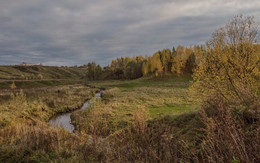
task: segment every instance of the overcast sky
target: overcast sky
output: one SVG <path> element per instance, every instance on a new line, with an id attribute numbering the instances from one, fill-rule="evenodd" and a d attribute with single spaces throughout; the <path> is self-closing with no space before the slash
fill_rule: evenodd
<path id="1" fill-rule="evenodd" d="M 160 49 L 176 47 L 180 45 L 188 46 L 193 45 L 202 44 L 211 37 L 211 33 L 219 27 L 224 25 L 235 15 L 242 14 L 255 17 L 255 21 L 260 22 L 260 0 L 152 0 L 0 0 L 0 65 L 7 64 L 18 64 L 22 62 L 37 63 L 41 63 L 45 65 L 80 65 L 94 61 L 101 65 L 105 65 L 109 64 L 111 60 L 122 56 L 151 55 Z"/>

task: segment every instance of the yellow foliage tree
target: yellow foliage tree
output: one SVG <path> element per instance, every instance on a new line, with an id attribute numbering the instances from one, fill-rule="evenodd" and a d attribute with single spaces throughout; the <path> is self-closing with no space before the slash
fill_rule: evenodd
<path id="1" fill-rule="evenodd" d="M 158 52 L 156 53 L 151 57 L 150 61 L 151 67 L 150 65 L 151 71 L 152 72 L 156 75 L 154 76 L 159 76 L 157 75 L 162 74 L 163 70 L 163 66 L 160 59 L 160 55 Z"/>
<path id="2" fill-rule="evenodd" d="M 14 80 L 10 86 L 11 89 L 15 89 L 16 87 Z"/>
<path id="3" fill-rule="evenodd" d="M 172 60 L 173 64 L 171 70 L 171 72 L 175 73 L 179 75 L 183 73 L 185 68 L 185 64 L 188 58 L 190 53 L 192 53 L 192 49 L 186 48 L 183 46 L 178 46 L 176 50 L 176 54 L 173 58 Z"/>
<path id="4" fill-rule="evenodd" d="M 248 108 L 259 105 L 260 77 L 260 53 L 257 53 L 257 47 L 255 43 L 257 43 L 258 28 L 252 17 L 245 17 L 241 15 L 239 16 L 235 16 L 226 26 L 219 29 L 213 33 L 212 39 L 207 42 L 207 54 L 201 59 L 200 63 L 195 71 L 194 76 L 195 81 L 193 85 L 197 94 L 206 99 L 217 94 L 230 103 L 235 103 L 244 104 L 241 106 L 251 106 L 246 108 Z"/>
<path id="5" fill-rule="evenodd" d="M 149 63 L 147 61 L 143 63 L 142 68 L 142 72 L 145 77 L 149 72 L 149 68 L 150 70 L 149 65 Z"/>

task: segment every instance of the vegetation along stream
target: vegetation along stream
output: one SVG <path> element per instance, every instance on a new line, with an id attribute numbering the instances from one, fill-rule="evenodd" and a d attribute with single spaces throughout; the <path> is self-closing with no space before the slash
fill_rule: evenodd
<path id="1" fill-rule="evenodd" d="M 75 128 L 75 127 L 71 122 L 71 115 L 73 111 L 72 112 L 59 114 L 56 116 L 55 116 L 49 120 L 49 124 L 52 126 L 65 129 L 66 130 L 71 133 L 73 133 L 73 132 Z M 79 110 L 85 110 L 90 105 L 91 105 L 92 100 L 91 102 L 91 100 L 87 100 L 82 106 Z M 101 98 L 102 91 L 100 91 L 95 94 L 96 98 Z"/>

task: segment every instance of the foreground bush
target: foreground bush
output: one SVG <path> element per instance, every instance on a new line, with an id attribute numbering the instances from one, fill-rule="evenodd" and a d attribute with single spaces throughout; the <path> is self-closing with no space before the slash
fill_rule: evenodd
<path id="1" fill-rule="evenodd" d="M 230 162 L 234 161 L 244 163 L 256 163 L 260 161 L 260 153 L 258 149 L 260 149 L 260 123 L 259 112 L 255 114 L 258 116 L 252 115 L 248 112 L 241 114 L 230 108 L 224 103 L 218 99 L 214 99 L 215 101 L 205 106 L 203 110 L 198 114 L 185 114 L 173 118 L 167 117 L 151 121 L 146 121 L 146 116 L 145 111 L 138 111 L 135 115 L 134 123 L 128 127 L 117 132 L 102 140 L 95 145 L 96 150 L 102 155 L 101 160 L 111 162 L 174 162 L 178 163 L 181 162 L 222 163 Z"/>
<path id="2" fill-rule="evenodd" d="M 204 130 L 205 136 L 200 147 L 202 151 L 203 160 L 201 161 L 208 162 L 225 163 L 234 160 L 247 163 L 260 162 L 260 112 L 256 112 L 252 115 L 251 112 L 244 112 L 242 113 L 233 109 L 229 108 L 227 104 L 226 104 L 218 98 L 219 99 L 213 99 L 201 112 L 201 116 L 202 120 L 206 126 Z"/>

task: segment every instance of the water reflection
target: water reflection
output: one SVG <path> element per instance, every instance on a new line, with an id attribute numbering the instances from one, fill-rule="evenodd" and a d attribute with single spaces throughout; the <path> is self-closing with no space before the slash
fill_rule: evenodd
<path id="1" fill-rule="evenodd" d="M 64 113 L 50 119 L 49 124 L 55 127 L 62 128 L 66 130 L 71 133 L 73 133 L 73 132 L 75 128 L 75 127 L 71 122 L 71 116 L 72 112 L 68 113 Z M 88 100 L 88 102 L 87 100 L 79 110 L 84 110 L 90 106 L 93 101 L 92 100 Z M 95 97 L 97 98 L 101 98 L 103 92 L 100 92 L 96 93 Z"/>
<path id="2" fill-rule="evenodd" d="M 63 114 L 62 114 L 52 118 L 49 122 L 50 125 L 55 126 L 53 127 L 63 128 L 69 132 L 71 132 L 72 133 L 75 128 L 73 124 L 71 124 L 71 117 L 70 119 L 71 113 L 65 113 Z"/>

